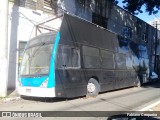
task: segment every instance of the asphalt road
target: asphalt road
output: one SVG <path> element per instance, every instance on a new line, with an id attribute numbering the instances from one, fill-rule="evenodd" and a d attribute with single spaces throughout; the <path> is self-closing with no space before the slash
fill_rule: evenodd
<path id="1" fill-rule="evenodd" d="M 160 100 L 160 92 L 159 87 L 160 89 L 160 83 L 155 83 L 153 84 L 147 84 L 140 88 L 136 87 L 133 87 L 119 90 L 102 93 L 95 98 L 90 98 L 82 97 L 70 99 L 50 99 L 32 98 L 28 98 L 16 101 L 12 101 L 4 103 L 5 102 L 0 102 L 0 111 L 40 111 L 38 112 L 45 111 L 54 111 L 54 112 L 43 113 L 43 117 L 45 115 L 52 116 L 56 114 L 57 116 L 53 119 L 55 119 L 59 120 L 60 118 L 66 120 L 66 116 L 74 116 L 71 118 L 67 118 L 68 120 L 73 119 L 79 120 L 83 119 L 79 116 L 83 116 L 83 118 L 88 120 L 92 119 L 101 120 L 105 119 L 106 120 L 106 117 L 102 115 L 110 114 L 111 113 L 106 111 L 136 111 L 141 109 L 149 104 L 150 104 L 158 100 Z M 72 111 L 67 113 L 67 112 L 63 114 L 55 113 L 55 111 Z M 16 119 L 18 120 L 23 118 L 14 118 L 14 120 Z M 52 119 L 51 118 L 44 118 L 40 118 L 43 119 Z M 39 118 L 31 118 L 34 119 L 41 119 Z M 105 113 L 103 112 L 99 112 L 101 111 L 105 111 Z M 97 115 L 101 115 L 102 113 L 101 117 Z M 83 112 L 78 112 L 81 111 Z M 79 117 L 81 118 L 76 118 Z"/>

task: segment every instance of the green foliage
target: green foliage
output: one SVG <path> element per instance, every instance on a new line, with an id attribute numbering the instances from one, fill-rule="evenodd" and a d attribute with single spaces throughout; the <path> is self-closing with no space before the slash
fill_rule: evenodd
<path id="1" fill-rule="evenodd" d="M 123 0 L 123 3 L 126 5 L 123 6 L 124 8 L 125 9 L 132 13 L 133 14 L 143 13 L 144 11 L 141 10 L 142 6 L 144 5 L 146 9 L 145 8 L 146 12 L 148 12 L 149 15 L 154 14 L 156 14 L 160 9 L 160 0 Z"/>

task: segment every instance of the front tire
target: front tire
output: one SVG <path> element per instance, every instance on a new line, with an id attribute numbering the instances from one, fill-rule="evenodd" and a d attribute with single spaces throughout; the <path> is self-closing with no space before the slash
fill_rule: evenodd
<path id="1" fill-rule="evenodd" d="M 99 94 L 100 90 L 100 86 L 97 80 L 93 78 L 92 78 L 88 81 L 87 88 L 87 97 L 95 97 Z"/>

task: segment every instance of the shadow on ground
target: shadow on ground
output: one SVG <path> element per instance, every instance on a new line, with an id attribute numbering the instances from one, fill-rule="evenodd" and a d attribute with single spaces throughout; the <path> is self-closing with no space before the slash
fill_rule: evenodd
<path id="1" fill-rule="evenodd" d="M 155 82 L 147 83 L 141 86 L 143 88 L 160 88 L 160 80 L 157 82 Z"/>
<path id="2" fill-rule="evenodd" d="M 31 97 L 25 96 L 21 96 L 22 99 L 27 100 L 37 101 L 42 102 L 50 102 L 48 103 L 52 102 L 50 103 L 55 102 L 68 101 L 69 101 L 77 99 L 85 99 L 87 98 L 83 96 L 72 98 L 48 98 L 44 97 L 46 98 L 42 97 Z"/>
<path id="3" fill-rule="evenodd" d="M 39 97 L 35 97 L 21 96 L 22 99 L 35 101 L 44 102 L 58 102 L 65 101 L 69 101 L 77 99 L 86 99 L 89 97 L 83 96 L 71 98 L 47 98 Z M 157 83 L 153 82 L 155 83 L 147 83 L 140 87 L 145 88 L 160 88 L 160 82 L 155 82 Z M 133 87 L 128 87 L 126 88 L 125 88 L 114 90 L 103 92 L 99 94 L 104 94 L 108 92 L 111 92 L 123 90 L 128 89 Z"/>

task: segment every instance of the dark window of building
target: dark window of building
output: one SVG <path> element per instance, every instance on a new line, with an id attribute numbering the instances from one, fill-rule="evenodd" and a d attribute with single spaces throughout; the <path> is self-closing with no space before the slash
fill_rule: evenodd
<path id="1" fill-rule="evenodd" d="M 69 68 L 80 68 L 80 53 L 79 49 L 66 46 L 59 46 L 59 48 L 57 54 L 57 68 L 64 68 L 62 67 Z"/>
<path id="2" fill-rule="evenodd" d="M 129 51 L 129 44 L 130 40 L 124 37 L 118 36 L 118 42 L 119 46 L 117 48 L 117 52 L 122 53 L 128 53 Z"/>
<path id="3" fill-rule="evenodd" d="M 113 53 L 109 52 L 110 51 L 101 50 L 102 62 L 102 68 L 113 69 L 114 69 L 114 57 Z"/>
<path id="4" fill-rule="evenodd" d="M 142 39 L 144 42 L 148 42 L 147 35 L 145 34 L 142 35 Z"/>
<path id="5" fill-rule="evenodd" d="M 143 24 L 142 20 L 138 19 L 137 21 L 136 28 L 136 32 L 137 30 L 136 34 L 138 39 L 141 39 L 142 31 L 142 22 Z"/>
<path id="6" fill-rule="evenodd" d="M 123 28 L 123 36 L 126 38 L 130 38 L 131 40 L 132 36 L 132 28 L 127 26 L 126 26 L 124 27 Z"/>
<path id="7" fill-rule="evenodd" d="M 96 24 L 105 28 L 107 28 L 107 18 L 104 17 L 95 13 L 93 13 L 92 16 L 92 22 Z"/>
<path id="8" fill-rule="evenodd" d="M 143 34 L 142 39 L 142 40 L 146 42 L 146 34 Z"/>
<path id="9" fill-rule="evenodd" d="M 129 44 L 131 53 L 137 57 L 138 57 L 138 44 L 133 41 L 132 40 Z"/>
<path id="10" fill-rule="evenodd" d="M 102 16 L 103 12 L 103 7 L 102 0 L 101 1 L 99 0 L 95 0 L 95 12 L 100 15 Z"/>
<path id="11" fill-rule="evenodd" d="M 99 49 L 91 47 L 85 46 L 83 46 L 83 57 L 84 67 L 87 68 L 100 68 L 100 62 Z"/>

